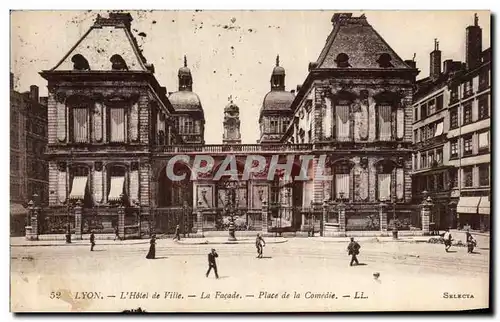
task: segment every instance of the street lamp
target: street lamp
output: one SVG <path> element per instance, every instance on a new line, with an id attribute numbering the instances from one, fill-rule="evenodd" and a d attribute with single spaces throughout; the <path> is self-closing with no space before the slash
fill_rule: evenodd
<path id="1" fill-rule="evenodd" d="M 227 193 L 226 197 L 227 201 L 224 207 L 224 211 L 227 216 L 229 216 L 229 225 L 228 230 L 229 234 L 228 241 L 236 241 L 235 232 L 235 219 L 234 219 L 236 208 L 236 196 L 237 182 L 232 181 L 228 181 L 223 185 L 225 185 Z"/>

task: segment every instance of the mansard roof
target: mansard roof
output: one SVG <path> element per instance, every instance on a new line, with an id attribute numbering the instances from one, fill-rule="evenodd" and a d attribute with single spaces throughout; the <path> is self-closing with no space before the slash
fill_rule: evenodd
<path id="1" fill-rule="evenodd" d="M 332 17 L 333 28 L 327 39 L 326 44 L 316 61 L 315 68 L 322 69 L 335 69 L 339 68 L 360 69 L 411 69 L 395 52 L 368 22 L 364 14 L 359 17 L 352 17 L 352 13 L 337 13 Z"/>
<path id="2" fill-rule="evenodd" d="M 82 70 L 99 71 L 106 71 L 117 70 L 113 67 L 116 61 L 125 63 L 120 70 L 139 71 L 152 71 L 152 66 L 148 65 L 138 46 L 137 42 L 130 30 L 130 25 L 132 18 L 129 13 L 110 13 L 108 18 L 102 17 L 98 15 L 93 25 L 78 41 L 51 71 L 66 71 L 75 70 L 75 60 L 79 60 L 84 62 L 88 62 L 88 67 Z"/>

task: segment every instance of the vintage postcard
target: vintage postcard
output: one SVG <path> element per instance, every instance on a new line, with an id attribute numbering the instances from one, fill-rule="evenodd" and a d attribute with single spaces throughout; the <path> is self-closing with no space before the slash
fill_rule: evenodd
<path id="1" fill-rule="evenodd" d="M 10 136 L 10 309 L 15 312 L 351 312 L 479 310 L 490 308 L 491 98 L 491 13 L 487 11 L 114 11 L 11 11 Z"/>

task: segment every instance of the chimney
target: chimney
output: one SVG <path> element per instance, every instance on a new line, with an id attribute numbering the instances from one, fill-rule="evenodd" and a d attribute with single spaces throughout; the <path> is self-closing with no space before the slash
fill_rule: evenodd
<path id="1" fill-rule="evenodd" d="M 37 102 L 39 101 L 39 90 L 38 86 L 34 85 L 31 85 L 30 88 L 30 93 L 29 95 L 31 100 Z"/>
<path id="2" fill-rule="evenodd" d="M 10 90 L 14 90 L 14 75 L 11 71 L 10 74 Z"/>
<path id="3" fill-rule="evenodd" d="M 430 78 L 433 80 L 437 80 L 439 77 L 441 73 L 441 52 L 439 49 L 439 43 L 436 38 L 434 41 L 434 49 L 430 54 Z"/>
<path id="4" fill-rule="evenodd" d="M 478 24 L 478 18 L 477 13 L 474 16 L 474 25 L 466 27 L 466 67 L 468 70 L 472 69 L 477 66 L 481 63 L 482 43 L 482 30 Z"/>
<path id="5" fill-rule="evenodd" d="M 416 62 L 413 60 L 406 60 L 404 61 L 409 67 L 413 68 L 416 68 Z"/>

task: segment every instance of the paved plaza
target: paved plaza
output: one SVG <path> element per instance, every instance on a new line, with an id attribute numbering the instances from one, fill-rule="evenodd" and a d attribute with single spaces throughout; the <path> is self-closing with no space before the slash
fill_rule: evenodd
<path id="1" fill-rule="evenodd" d="M 455 247 L 447 254 L 441 244 L 418 243 L 413 241 L 382 242 L 371 239 L 361 240 L 360 266 L 350 267 L 345 243 L 325 238 L 291 238 L 283 242 L 271 242 L 264 248 L 264 259 L 256 259 L 256 248 L 250 244 L 179 244 L 167 238 L 157 241 L 155 261 L 145 259 L 149 246 L 145 243 L 98 243 L 93 253 L 86 244 L 77 244 L 65 247 L 45 246 L 34 247 L 17 245 L 11 248 L 12 307 L 14 311 L 32 310 L 81 311 L 117 311 L 141 307 L 148 311 L 174 311 L 249 310 L 256 311 L 369 310 L 385 310 L 406 308 L 410 310 L 428 309 L 477 308 L 486 307 L 488 299 L 489 244 L 488 237 L 481 236 L 476 254 L 467 254 L 466 247 Z M 205 277 L 208 253 L 213 246 L 219 254 L 218 262 L 219 279 Z M 465 294 L 474 298 L 445 298 L 447 294 Z M 160 293 L 160 299 L 152 299 L 154 292 Z M 283 299 L 287 292 L 291 298 Z M 323 299 L 310 299 L 322 295 Z M 294 294 L 300 294 L 300 298 L 294 298 Z M 375 280 L 374 273 L 381 275 Z M 82 292 L 96 292 L 88 295 Z"/>

